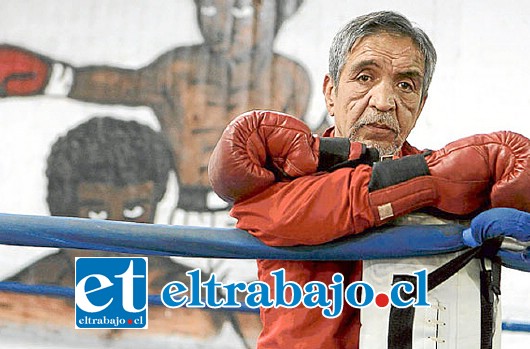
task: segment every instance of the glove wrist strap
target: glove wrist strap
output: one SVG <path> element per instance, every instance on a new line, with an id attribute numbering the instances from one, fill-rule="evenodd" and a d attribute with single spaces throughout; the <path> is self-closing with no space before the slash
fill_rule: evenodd
<path id="1" fill-rule="evenodd" d="M 372 176 L 369 185 L 369 191 L 373 191 L 384 188 L 421 176 L 429 175 L 430 173 L 425 158 L 423 154 L 406 156 L 400 159 L 377 162 L 373 164 Z"/>
<path id="2" fill-rule="evenodd" d="M 320 138 L 319 153 L 319 162 L 317 171 L 326 171 L 331 172 L 340 168 L 349 167 L 353 168 L 361 164 L 371 165 L 375 162 L 379 161 L 379 152 L 374 148 L 369 148 L 365 145 L 359 142 L 351 142 L 348 138 L 330 137 Z"/>
<path id="3" fill-rule="evenodd" d="M 350 149 L 350 142 L 348 138 L 330 137 L 324 137 L 320 138 L 319 151 L 319 161 L 317 171 L 325 171 L 337 164 L 348 160 Z"/>

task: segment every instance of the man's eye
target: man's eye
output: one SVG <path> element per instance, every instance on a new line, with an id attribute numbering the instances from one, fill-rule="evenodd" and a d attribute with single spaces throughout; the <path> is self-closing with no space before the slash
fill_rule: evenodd
<path id="1" fill-rule="evenodd" d="M 358 81 L 363 82 L 367 82 L 371 80 L 371 77 L 369 75 L 363 74 L 357 77 L 357 79 Z"/>
<path id="2" fill-rule="evenodd" d="M 413 90 L 413 86 L 410 83 L 406 82 L 400 82 L 398 85 L 399 88 L 404 91 L 411 91 Z"/>
<path id="3" fill-rule="evenodd" d="M 89 210 L 87 216 L 91 219 L 95 219 L 106 220 L 108 217 L 108 212 L 104 210 L 99 211 Z"/>
<path id="4" fill-rule="evenodd" d="M 241 19 L 253 16 L 254 12 L 254 8 L 252 6 L 248 5 L 249 6 L 244 6 L 240 8 L 239 7 L 235 7 L 231 9 L 231 12 L 234 17 L 238 19 Z"/>
<path id="5" fill-rule="evenodd" d="M 217 14 L 217 10 L 216 7 L 212 6 L 201 6 L 200 11 L 201 15 L 211 17 L 215 16 Z"/>
<path id="6" fill-rule="evenodd" d="M 125 218 L 134 219 L 141 217 L 144 214 L 145 210 L 142 206 L 138 205 L 136 206 L 135 206 L 131 209 L 124 209 L 123 214 Z"/>

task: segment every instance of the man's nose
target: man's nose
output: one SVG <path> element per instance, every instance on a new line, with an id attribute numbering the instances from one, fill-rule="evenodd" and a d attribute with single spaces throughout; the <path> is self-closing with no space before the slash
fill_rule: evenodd
<path id="1" fill-rule="evenodd" d="M 396 105 L 396 98 L 394 89 L 392 83 L 382 80 L 378 84 L 374 85 L 370 91 L 370 95 L 369 106 L 375 108 L 380 111 L 385 112 L 395 109 Z"/>

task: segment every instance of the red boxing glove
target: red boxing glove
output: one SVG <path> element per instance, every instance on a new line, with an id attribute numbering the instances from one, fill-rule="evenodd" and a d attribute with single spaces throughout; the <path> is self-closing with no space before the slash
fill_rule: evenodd
<path id="1" fill-rule="evenodd" d="M 16 47 L 5 45 L 0 45 L 0 97 L 15 96 L 21 96 L 34 95 L 42 93 L 48 80 L 50 72 L 50 63 L 41 57 L 31 52 Z"/>
<path id="2" fill-rule="evenodd" d="M 460 212 L 469 213 L 479 208 L 488 202 L 494 207 L 509 207 L 530 212 L 530 140 L 518 133 L 503 131 L 489 134 L 484 134 L 468 137 L 451 143 L 444 148 L 436 152 L 426 158 L 431 175 L 438 178 L 441 194 L 437 207 L 447 212 L 456 213 Z"/>
<path id="3" fill-rule="evenodd" d="M 416 155 L 396 160 L 381 162 L 374 165 L 369 188 L 374 194 L 384 200 L 396 184 L 400 183 L 402 190 L 407 187 L 407 182 L 413 178 L 423 176 L 431 182 L 424 188 L 432 188 L 434 195 L 432 201 L 426 206 L 433 206 L 447 213 L 465 215 L 490 205 L 494 207 L 504 206 L 530 211 L 530 140 L 519 134 L 505 131 L 468 137 L 451 143 L 442 149 L 431 153 L 424 158 Z"/>
<path id="4" fill-rule="evenodd" d="M 325 170 L 344 162 L 355 161 L 362 163 L 370 163 L 378 159 L 377 150 L 367 148 L 361 143 L 351 142 L 346 138 L 322 138 L 312 134 L 308 126 L 295 117 L 283 113 L 268 111 L 253 111 L 241 115 L 234 119 L 226 128 L 210 157 L 208 170 L 210 182 L 215 192 L 228 203 L 251 196 L 268 187 L 276 181 L 282 178 L 297 177 Z"/>
<path id="5" fill-rule="evenodd" d="M 510 132 L 498 132 L 493 134 L 471 136 L 449 144 L 445 147 L 426 156 L 412 155 L 399 159 L 374 163 L 369 184 L 369 199 L 377 225 L 422 207 L 431 206 L 451 214 L 466 215 L 490 204 L 494 207 L 504 206 L 530 211 L 530 185 L 529 174 L 530 142 L 525 136 Z M 353 168 L 358 164 L 371 164 L 379 157 L 370 155 L 362 144 L 339 138 L 322 138 L 312 135 L 308 127 L 300 120 L 281 113 L 258 111 L 244 114 L 233 121 L 226 129 L 210 158 L 209 173 L 212 186 L 218 195 L 229 202 L 249 197 L 265 189 L 278 180 L 278 173 L 289 178 L 313 173 L 319 170 L 327 170 L 345 162 Z"/>

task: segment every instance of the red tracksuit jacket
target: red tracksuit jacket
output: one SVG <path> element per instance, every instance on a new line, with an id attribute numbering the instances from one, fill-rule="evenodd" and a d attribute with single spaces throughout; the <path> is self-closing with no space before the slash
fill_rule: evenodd
<path id="1" fill-rule="evenodd" d="M 366 205 L 356 199 L 360 193 L 367 192 L 371 173 L 367 165 L 361 165 L 355 168 L 344 168 L 331 173 L 320 173 L 310 176 L 301 177 L 289 182 L 279 182 L 255 196 L 235 204 L 231 212 L 232 216 L 238 219 L 237 227 L 246 230 L 269 246 L 315 245 L 331 241 L 341 237 L 361 232 L 370 227 L 368 222 L 373 220 L 370 210 L 359 205 Z M 263 329 L 258 341 L 258 349 L 355 349 L 359 348 L 360 318 L 359 310 L 349 307 L 346 302 L 341 315 L 332 319 L 325 318 L 321 312 L 321 308 L 308 309 L 302 305 L 294 309 L 276 308 L 262 308 L 260 314 L 263 325 Z M 344 286 L 362 279 L 362 261 L 330 261 L 326 262 L 306 261 L 258 260 L 258 278 L 273 287 L 271 272 L 284 267 L 287 281 L 294 281 L 302 286 L 309 281 L 320 281 L 328 285 L 334 283 L 331 279 L 336 272 L 344 275 Z M 418 154 L 419 150 L 405 143 L 399 156 Z M 324 136 L 333 136 L 333 129 L 328 129 Z"/>

